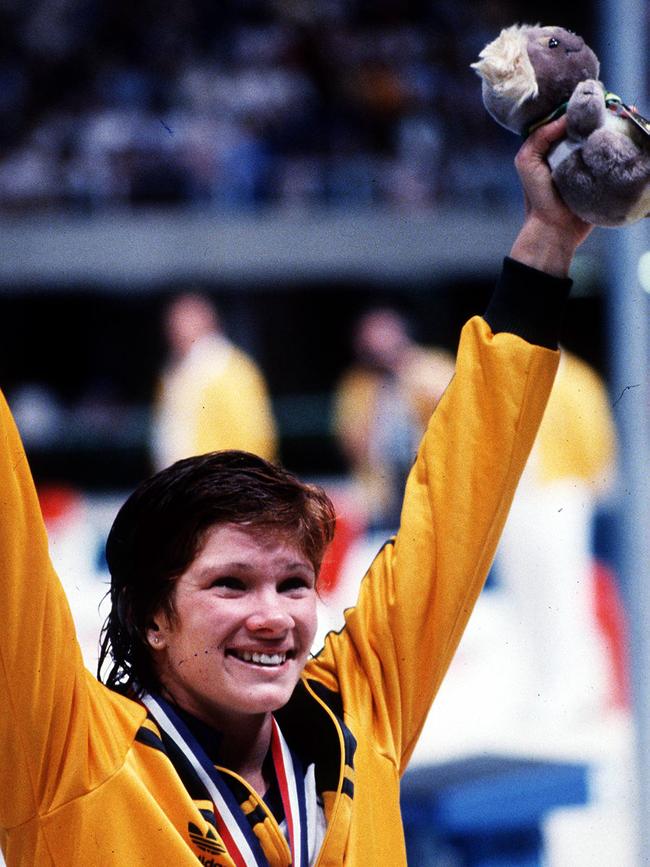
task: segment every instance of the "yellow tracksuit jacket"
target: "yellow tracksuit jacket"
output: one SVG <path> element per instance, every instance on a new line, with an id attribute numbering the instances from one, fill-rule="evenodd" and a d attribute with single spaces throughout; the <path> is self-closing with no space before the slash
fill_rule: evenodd
<path id="1" fill-rule="evenodd" d="M 316 760 L 316 782 L 324 802 L 327 830 L 316 864 L 326 867 L 406 864 L 399 805 L 399 780 L 488 571 L 512 496 L 537 430 L 557 365 L 558 353 L 500 330 L 501 324 L 512 325 L 507 303 L 501 300 L 488 320 L 476 317 L 463 330 L 455 377 L 433 415 L 408 482 L 399 534 L 380 551 L 362 584 L 358 605 L 348 613 L 345 629 L 328 637 L 321 653 L 309 662 L 289 704 L 276 715 L 288 741 L 300 741 Z M 173 865 L 234 865 L 215 836 L 210 803 L 192 798 L 191 784 L 178 773 L 143 705 L 105 689 L 84 667 L 67 602 L 49 560 L 46 536 L 25 455 L 4 401 L 0 417 L 0 839 L 9 867 Z M 261 810 L 257 831 L 271 865 L 288 865 L 291 856 L 275 821 Z M 513 299 L 546 287 L 550 279 L 510 262 L 509 294 Z M 242 808 L 249 813 L 259 805 L 251 793 Z M 554 306 L 541 299 L 538 310 Z"/>

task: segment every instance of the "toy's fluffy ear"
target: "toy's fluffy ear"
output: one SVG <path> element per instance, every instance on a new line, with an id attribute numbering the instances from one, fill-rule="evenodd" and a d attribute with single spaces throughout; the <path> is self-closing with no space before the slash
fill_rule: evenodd
<path id="1" fill-rule="evenodd" d="M 538 96 L 538 85 L 535 73 L 527 52 L 527 35 L 531 25 L 514 25 L 501 31 L 500 35 L 483 49 L 479 55 L 480 60 L 471 65 L 497 99 L 509 104 L 512 109 L 517 108 L 528 98 Z"/>

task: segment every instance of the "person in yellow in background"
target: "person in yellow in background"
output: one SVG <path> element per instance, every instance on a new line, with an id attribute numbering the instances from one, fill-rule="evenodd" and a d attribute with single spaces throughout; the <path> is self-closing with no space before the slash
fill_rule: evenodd
<path id="1" fill-rule="evenodd" d="M 616 433 L 610 401 L 605 384 L 593 368 L 577 356 L 563 349 L 560 365 L 534 448 L 536 471 L 541 482 L 548 483 L 561 479 L 573 478 L 584 481 L 597 496 L 607 493 L 613 486 L 616 454 Z"/>
<path id="2" fill-rule="evenodd" d="M 152 440 L 152 458 L 155 469 L 161 469 L 179 459 L 216 450 L 236 448 L 256 454 L 268 460 L 274 460 L 277 455 L 277 434 L 270 400 L 264 377 L 254 360 L 240 349 L 224 334 L 217 311 L 209 298 L 199 293 L 187 293 L 174 298 L 165 314 L 165 332 L 170 350 L 170 359 L 161 377 L 154 405 Z"/>
<path id="3" fill-rule="evenodd" d="M 496 563 L 498 579 L 513 603 L 524 651 L 522 659 L 527 687 L 520 691 L 523 715 L 530 725 L 571 727 L 592 722 L 612 705 L 615 688 L 612 662 L 608 657 L 606 639 L 598 624 L 593 536 L 597 509 L 614 486 L 616 471 L 616 433 L 607 388 L 594 369 L 575 355 L 563 350 L 558 372 L 538 435 L 503 532 Z"/>
<path id="4" fill-rule="evenodd" d="M 571 283 L 567 275 L 575 250 L 592 228 L 569 213 L 553 190 L 545 154 L 567 125 L 562 119 L 528 137 L 516 161 L 526 194 L 526 215 L 485 316 L 474 316 L 462 331 L 454 377 L 430 420 L 406 485 L 400 528 L 374 559 L 341 632 L 329 634 L 321 651 L 313 656 L 320 565 L 334 529 L 334 508 L 322 490 L 248 452 L 213 452 L 179 461 L 142 483 L 120 509 L 107 540 L 111 608 L 103 631 L 98 679 L 85 671 L 66 597 L 50 563 L 47 540 L 27 461 L 6 403 L 0 402 L 0 836 L 8 867 L 163 864 L 179 867 L 359 867 L 407 864 L 400 810 L 400 780 L 488 572 L 512 498 L 540 423 L 559 360 L 557 332 Z"/>
<path id="5" fill-rule="evenodd" d="M 356 326 L 353 341 L 356 362 L 342 377 L 336 389 L 333 421 L 334 431 L 352 473 L 355 505 L 365 519 L 370 531 L 392 529 L 398 527 L 403 487 L 428 420 L 453 375 L 454 360 L 452 355 L 442 350 L 420 347 L 411 337 L 406 319 L 392 308 L 375 308 L 362 315 Z"/>

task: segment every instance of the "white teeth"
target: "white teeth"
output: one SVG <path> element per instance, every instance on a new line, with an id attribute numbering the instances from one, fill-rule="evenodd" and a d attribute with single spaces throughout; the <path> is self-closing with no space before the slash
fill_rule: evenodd
<path id="1" fill-rule="evenodd" d="M 262 665 L 274 666 L 283 664 L 286 659 L 286 653 L 281 653 L 270 654 L 244 651 L 242 651 L 236 654 L 241 659 L 247 662 L 251 662 Z"/>

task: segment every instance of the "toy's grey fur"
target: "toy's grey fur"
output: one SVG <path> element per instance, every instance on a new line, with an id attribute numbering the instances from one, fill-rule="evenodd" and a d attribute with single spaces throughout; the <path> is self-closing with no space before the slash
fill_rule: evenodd
<path id="1" fill-rule="evenodd" d="M 533 25 L 516 25 L 506 29 L 481 52 L 479 61 L 472 65 L 482 79 L 483 102 L 489 112 L 502 126 L 524 135 L 529 127 L 547 117 L 559 106 L 567 102 L 567 138 L 548 155 L 554 181 L 565 203 L 579 216 L 595 225 L 612 227 L 625 225 L 650 215 L 650 137 L 632 121 L 616 114 L 606 107 L 604 86 L 598 81 L 599 63 L 594 53 L 580 37 L 562 28 Z"/>

